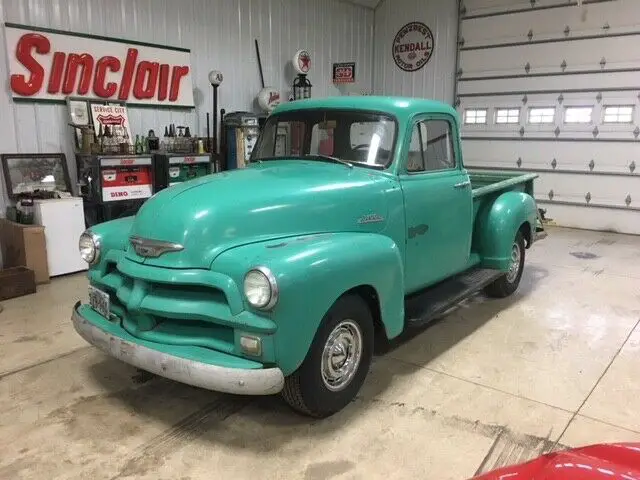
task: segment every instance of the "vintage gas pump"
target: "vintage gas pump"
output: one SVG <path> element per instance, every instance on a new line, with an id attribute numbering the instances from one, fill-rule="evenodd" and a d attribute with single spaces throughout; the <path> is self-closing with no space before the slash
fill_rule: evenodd
<path id="1" fill-rule="evenodd" d="M 176 184 L 212 173 L 213 169 L 210 154 L 191 155 L 163 153 L 156 153 L 154 156 L 155 180 L 155 191 L 159 191 Z"/>
<path id="2" fill-rule="evenodd" d="M 226 148 L 226 168 L 229 170 L 237 168 L 244 168 L 248 163 L 259 133 L 259 125 L 258 116 L 249 112 L 231 112 L 224 115 L 223 120 L 223 131 L 224 141 Z"/>
<path id="3" fill-rule="evenodd" d="M 309 54 L 305 49 L 297 51 L 292 60 L 293 67 L 297 75 L 293 83 L 293 96 L 294 100 L 298 100 L 307 98 L 311 98 L 311 89 L 312 85 L 308 79 L 307 76 L 311 66 L 311 58 Z"/>
<path id="4" fill-rule="evenodd" d="M 153 160 L 151 155 L 122 155 L 76 154 L 76 161 L 77 165 L 79 193 L 83 197 L 85 206 L 85 217 L 89 226 L 95 224 L 125 216 L 134 215 L 141 206 L 154 193 L 154 177 Z"/>

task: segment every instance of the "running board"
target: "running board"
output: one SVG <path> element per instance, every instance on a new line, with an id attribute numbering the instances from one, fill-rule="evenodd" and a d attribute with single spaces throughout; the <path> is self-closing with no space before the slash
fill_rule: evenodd
<path id="1" fill-rule="evenodd" d="M 477 268 L 473 268 L 444 281 L 419 293 L 411 295 L 405 299 L 405 318 L 407 326 L 418 326 L 432 321 L 452 307 L 485 287 L 505 273 L 498 270 Z"/>

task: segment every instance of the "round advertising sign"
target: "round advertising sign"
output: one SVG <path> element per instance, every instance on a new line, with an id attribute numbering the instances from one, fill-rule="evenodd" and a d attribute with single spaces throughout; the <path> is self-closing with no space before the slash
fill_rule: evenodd
<path id="1" fill-rule="evenodd" d="M 434 47 L 434 38 L 432 32 L 428 26 L 421 22 L 410 22 L 403 26 L 397 33 L 394 38 L 392 48 L 392 55 L 397 66 L 401 69 L 408 72 L 413 72 L 419 70 L 428 62 L 432 55 Z"/>
<path id="2" fill-rule="evenodd" d="M 311 58 L 309 52 L 305 50 L 300 50 L 296 52 L 292 61 L 295 71 L 299 74 L 305 75 L 309 72 L 311 65 Z"/>
<path id="3" fill-rule="evenodd" d="M 266 111 L 270 113 L 276 106 L 280 104 L 281 99 L 279 91 L 273 87 L 265 87 L 259 92 L 258 97 L 258 103 L 261 108 Z"/>

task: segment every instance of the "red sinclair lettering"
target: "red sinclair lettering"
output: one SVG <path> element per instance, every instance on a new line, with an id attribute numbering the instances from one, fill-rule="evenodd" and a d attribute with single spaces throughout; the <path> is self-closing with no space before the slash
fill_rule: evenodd
<path id="1" fill-rule="evenodd" d="M 80 78 L 80 82 L 77 89 L 77 93 L 80 95 L 85 95 L 88 93 L 91 82 L 91 78 L 94 65 L 94 60 L 92 56 L 86 53 L 80 55 L 72 53 L 68 55 L 66 66 L 64 82 L 62 88 L 62 92 L 65 94 L 72 94 L 76 89 L 76 84 L 78 69 L 81 65 L 82 69 L 82 74 Z"/>
<path id="2" fill-rule="evenodd" d="M 169 65 L 165 64 L 160 65 L 159 79 L 159 83 L 158 100 L 162 101 L 166 99 L 168 91 L 169 71 Z"/>
<path id="3" fill-rule="evenodd" d="M 120 70 L 121 64 L 120 60 L 112 56 L 106 56 L 99 59 L 96 65 L 96 72 L 93 87 L 94 93 L 101 98 L 108 98 L 114 95 L 117 90 L 117 84 L 113 82 L 110 82 L 105 85 L 105 81 L 107 73 L 107 69 L 116 72 Z"/>
<path id="4" fill-rule="evenodd" d="M 135 163 L 135 159 L 121 159 L 120 164 L 121 165 L 132 165 Z"/>
<path id="5" fill-rule="evenodd" d="M 52 94 L 58 92 L 61 86 L 62 76 L 66 55 L 61 52 L 57 52 L 53 54 L 52 68 L 47 91 Z"/>
<path id="6" fill-rule="evenodd" d="M 159 62 L 153 62 L 143 61 L 138 64 L 134 89 L 134 97 L 146 99 L 153 98 L 157 85 L 159 70 Z M 146 87 L 144 84 L 146 79 Z"/>
<path id="7" fill-rule="evenodd" d="M 124 69 L 123 76 L 118 98 L 121 100 L 125 100 L 129 97 L 129 93 L 133 76 L 133 69 L 134 69 L 138 54 L 138 49 L 129 48 L 127 54 Z"/>
<path id="8" fill-rule="evenodd" d="M 175 101 L 179 94 L 180 83 L 181 79 L 189 73 L 189 66 L 174 66 L 172 73 L 171 85 L 169 95 L 169 101 Z"/>
<path id="9" fill-rule="evenodd" d="M 44 79 L 44 68 L 31 54 L 32 49 L 39 54 L 49 54 L 51 46 L 49 40 L 41 34 L 30 33 L 22 36 L 16 48 L 16 59 L 31 73 L 28 81 L 24 75 L 18 74 L 11 75 L 10 85 L 13 91 L 21 95 L 27 96 L 36 94 L 41 89 Z"/>
<path id="10" fill-rule="evenodd" d="M 178 99 L 182 80 L 190 71 L 190 66 L 163 64 L 146 60 L 138 61 L 139 53 L 138 48 L 129 48 L 123 66 L 121 59 L 108 55 L 96 59 L 90 53 L 76 53 L 52 52 L 51 72 L 47 72 L 37 57 L 51 53 L 51 41 L 45 36 L 38 33 L 26 33 L 20 39 L 16 47 L 15 59 L 27 69 L 28 74 L 11 74 L 10 84 L 12 92 L 24 96 L 34 96 L 45 86 L 49 94 L 68 94 L 88 95 L 91 89 L 95 95 L 101 98 L 110 98 L 117 94 L 119 100 L 129 100 L 131 92 L 135 99 L 142 100 L 156 98 L 160 101 L 168 100 L 173 103 Z M 113 81 L 105 83 L 109 72 L 121 72 L 119 84 Z M 45 85 L 46 72 L 50 76 Z"/>

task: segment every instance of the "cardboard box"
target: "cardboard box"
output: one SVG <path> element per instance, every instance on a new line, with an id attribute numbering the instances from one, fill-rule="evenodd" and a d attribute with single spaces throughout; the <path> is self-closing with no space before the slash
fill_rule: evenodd
<path id="1" fill-rule="evenodd" d="M 0 244 L 2 248 L 3 268 L 19 267 L 22 266 L 34 271 L 36 284 L 48 283 L 50 280 L 48 266 L 45 233 L 43 226 L 19 224 L 1 217 L 0 222 Z"/>

